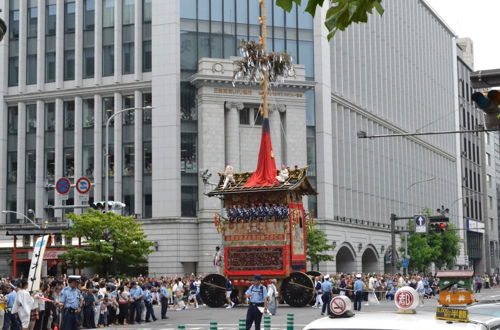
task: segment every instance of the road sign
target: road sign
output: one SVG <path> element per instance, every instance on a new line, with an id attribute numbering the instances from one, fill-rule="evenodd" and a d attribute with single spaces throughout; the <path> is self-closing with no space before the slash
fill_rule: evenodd
<path id="1" fill-rule="evenodd" d="M 337 296 L 333 298 L 332 298 L 330 302 L 330 309 L 333 314 L 338 316 L 343 314 L 347 311 L 351 309 L 351 302 L 349 298 L 345 296 Z"/>
<path id="2" fill-rule="evenodd" d="M 415 228 L 415 232 L 418 233 L 427 233 L 427 216 L 425 215 L 415 215 L 414 218 Z"/>
<path id="3" fill-rule="evenodd" d="M 400 261 L 402 267 L 404 268 L 408 268 L 410 260 L 409 258 L 404 258 L 406 259 L 402 259 L 401 262 Z"/>
<path id="4" fill-rule="evenodd" d="M 77 191 L 81 194 L 88 194 L 91 188 L 91 182 L 88 178 L 84 177 L 80 177 L 76 182 L 75 186 Z"/>
<path id="5" fill-rule="evenodd" d="M 64 177 L 57 179 L 55 187 L 57 192 L 57 193 L 61 195 L 61 199 L 63 200 L 67 200 L 69 198 L 69 194 L 71 187 L 71 182 L 68 178 Z"/>

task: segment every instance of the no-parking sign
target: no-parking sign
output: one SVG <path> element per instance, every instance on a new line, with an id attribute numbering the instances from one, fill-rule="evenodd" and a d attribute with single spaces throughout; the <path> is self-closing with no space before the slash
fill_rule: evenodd
<path id="1" fill-rule="evenodd" d="M 71 182 L 68 178 L 64 177 L 57 179 L 55 186 L 57 193 L 61 195 L 61 199 L 63 200 L 67 200 L 69 196 L 69 194 L 71 187 Z"/>

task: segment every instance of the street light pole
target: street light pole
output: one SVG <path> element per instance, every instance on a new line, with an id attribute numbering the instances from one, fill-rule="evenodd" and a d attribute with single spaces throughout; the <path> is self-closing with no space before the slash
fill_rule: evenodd
<path id="1" fill-rule="evenodd" d="M 7 210 L 2 210 L 1 213 L 8 214 L 6 213 L 10 213 L 22 216 L 23 217 L 29 221 L 29 223 L 30 223 L 39 229 L 41 228 L 41 227 L 28 217 L 24 214 L 19 212 Z"/>
<path id="2" fill-rule="evenodd" d="M 110 157 L 109 150 L 109 125 L 112 119 L 116 116 L 122 113 L 129 111 L 141 110 L 143 111 L 146 109 L 154 109 L 150 106 L 146 106 L 144 107 L 133 107 L 120 110 L 116 112 L 108 118 L 106 123 L 105 140 L 105 203 L 105 211 L 107 212 L 109 208 L 108 204 L 109 202 L 109 155 Z"/>

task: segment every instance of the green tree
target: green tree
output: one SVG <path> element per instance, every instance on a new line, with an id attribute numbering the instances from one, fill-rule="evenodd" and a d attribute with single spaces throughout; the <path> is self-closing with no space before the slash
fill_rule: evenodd
<path id="1" fill-rule="evenodd" d="M 408 250 L 410 257 L 410 262 L 409 269 L 422 272 L 425 272 L 433 262 L 438 269 L 445 268 L 449 268 L 453 266 L 460 251 L 459 244 L 460 238 L 453 224 L 449 223 L 448 225 L 448 229 L 443 233 L 428 232 L 427 234 L 417 234 L 413 233 L 408 236 Z M 413 221 L 410 221 L 408 227 L 410 231 L 414 231 L 415 227 Z M 431 212 L 428 208 L 424 208 L 422 214 L 430 216 Z M 403 237 L 401 241 L 405 241 Z"/>
<path id="2" fill-rule="evenodd" d="M 330 40 L 338 30 L 344 31 L 349 26 L 353 23 L 366 23 L 368 20 L 368 15 L 373 13 L 373 8 L 381 15 L 383 15 L 384 10 L 381 4 L 383 0 L 328 0 L 331 5 L 326 14 L 325 25 L 329 31 L 328 38 Z M 303 0 L 307 1 L 306 11 L 314 16 L 316 12 L 316 8 L 322 6 L 325 0 Z M 290 13 L 294 3 L 301 5 L 302 0 L 276 0 L 276 4 Z"/>
<path id="3" fill-rule="evenodd" d="M 306 235 L 307 244 L 307 260 L 310 261 L 314 269 L 314 265 L 318 271 L 320 262 L 326 261 L 330 261 L 334 259 L 332 255 L 327 254 L 326 252 L 335 249 L 333 245 L 328 244 L 327 236 L 323 231 L 315 228 L 316 224 L 312 223 L 307 226 L 306 230 L 307 236 Z"/>
<path id="4" fill-rule="evenodd" d="M 147 262 L 147 255 L 151 253 L 152 242 L 145 241 L 146 237 L 140 224 L 135 221 L 133 217 L 125 217 L 111 212 L 105 213 L 90 209 L 82 214 L 69 214 L 68 218 L 72 220 L 73 224 L 65 233 L 66 237 L 70 238 L 82 238 L 82 248 L 73 247 L 61 256 L 68 262 L 71 267 L 80 268 L 91 268 L 101 274 L 117 273 L 128 274 L 138 273 L 140 268 Z"/>

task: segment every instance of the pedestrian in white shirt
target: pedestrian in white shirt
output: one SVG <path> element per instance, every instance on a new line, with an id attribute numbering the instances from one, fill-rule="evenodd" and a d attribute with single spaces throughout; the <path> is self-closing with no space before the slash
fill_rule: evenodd
<path id="1" fill-rule="evenodd" d="M 416 290 L 419 296 L 419 306 L 422 307 L 423 307 L 424 303 L 425 287 L 425 286 L 421 277 L 422 276 L 417 276 L 416 280 L 418 281 L 417 283 Z"/>
<path id="2" fill-rule="evenodd" d="M 278 292 L 276 286 L 277 281 L 276 279 L 272 279 L 270 284 L 267 287 L 267 294 L 268 304 L 267 308 L 269 312 L 273 315 L 276 315 L 277 306 L 277 302 Z"/>
<path id="3" fill-rule="evenodd" d="M 34 301 L 32 297 L 26 289 L 28 285 L 26 279 L 21 279 L 18 286 L 19 290 L 18 290 L 15 302 L 12 311 L 12 315 L 17 313 L 21 322 L 23 330 L 27 330 L 29 327 L 31 312 L 32 306 L 33 308 Z"/>

